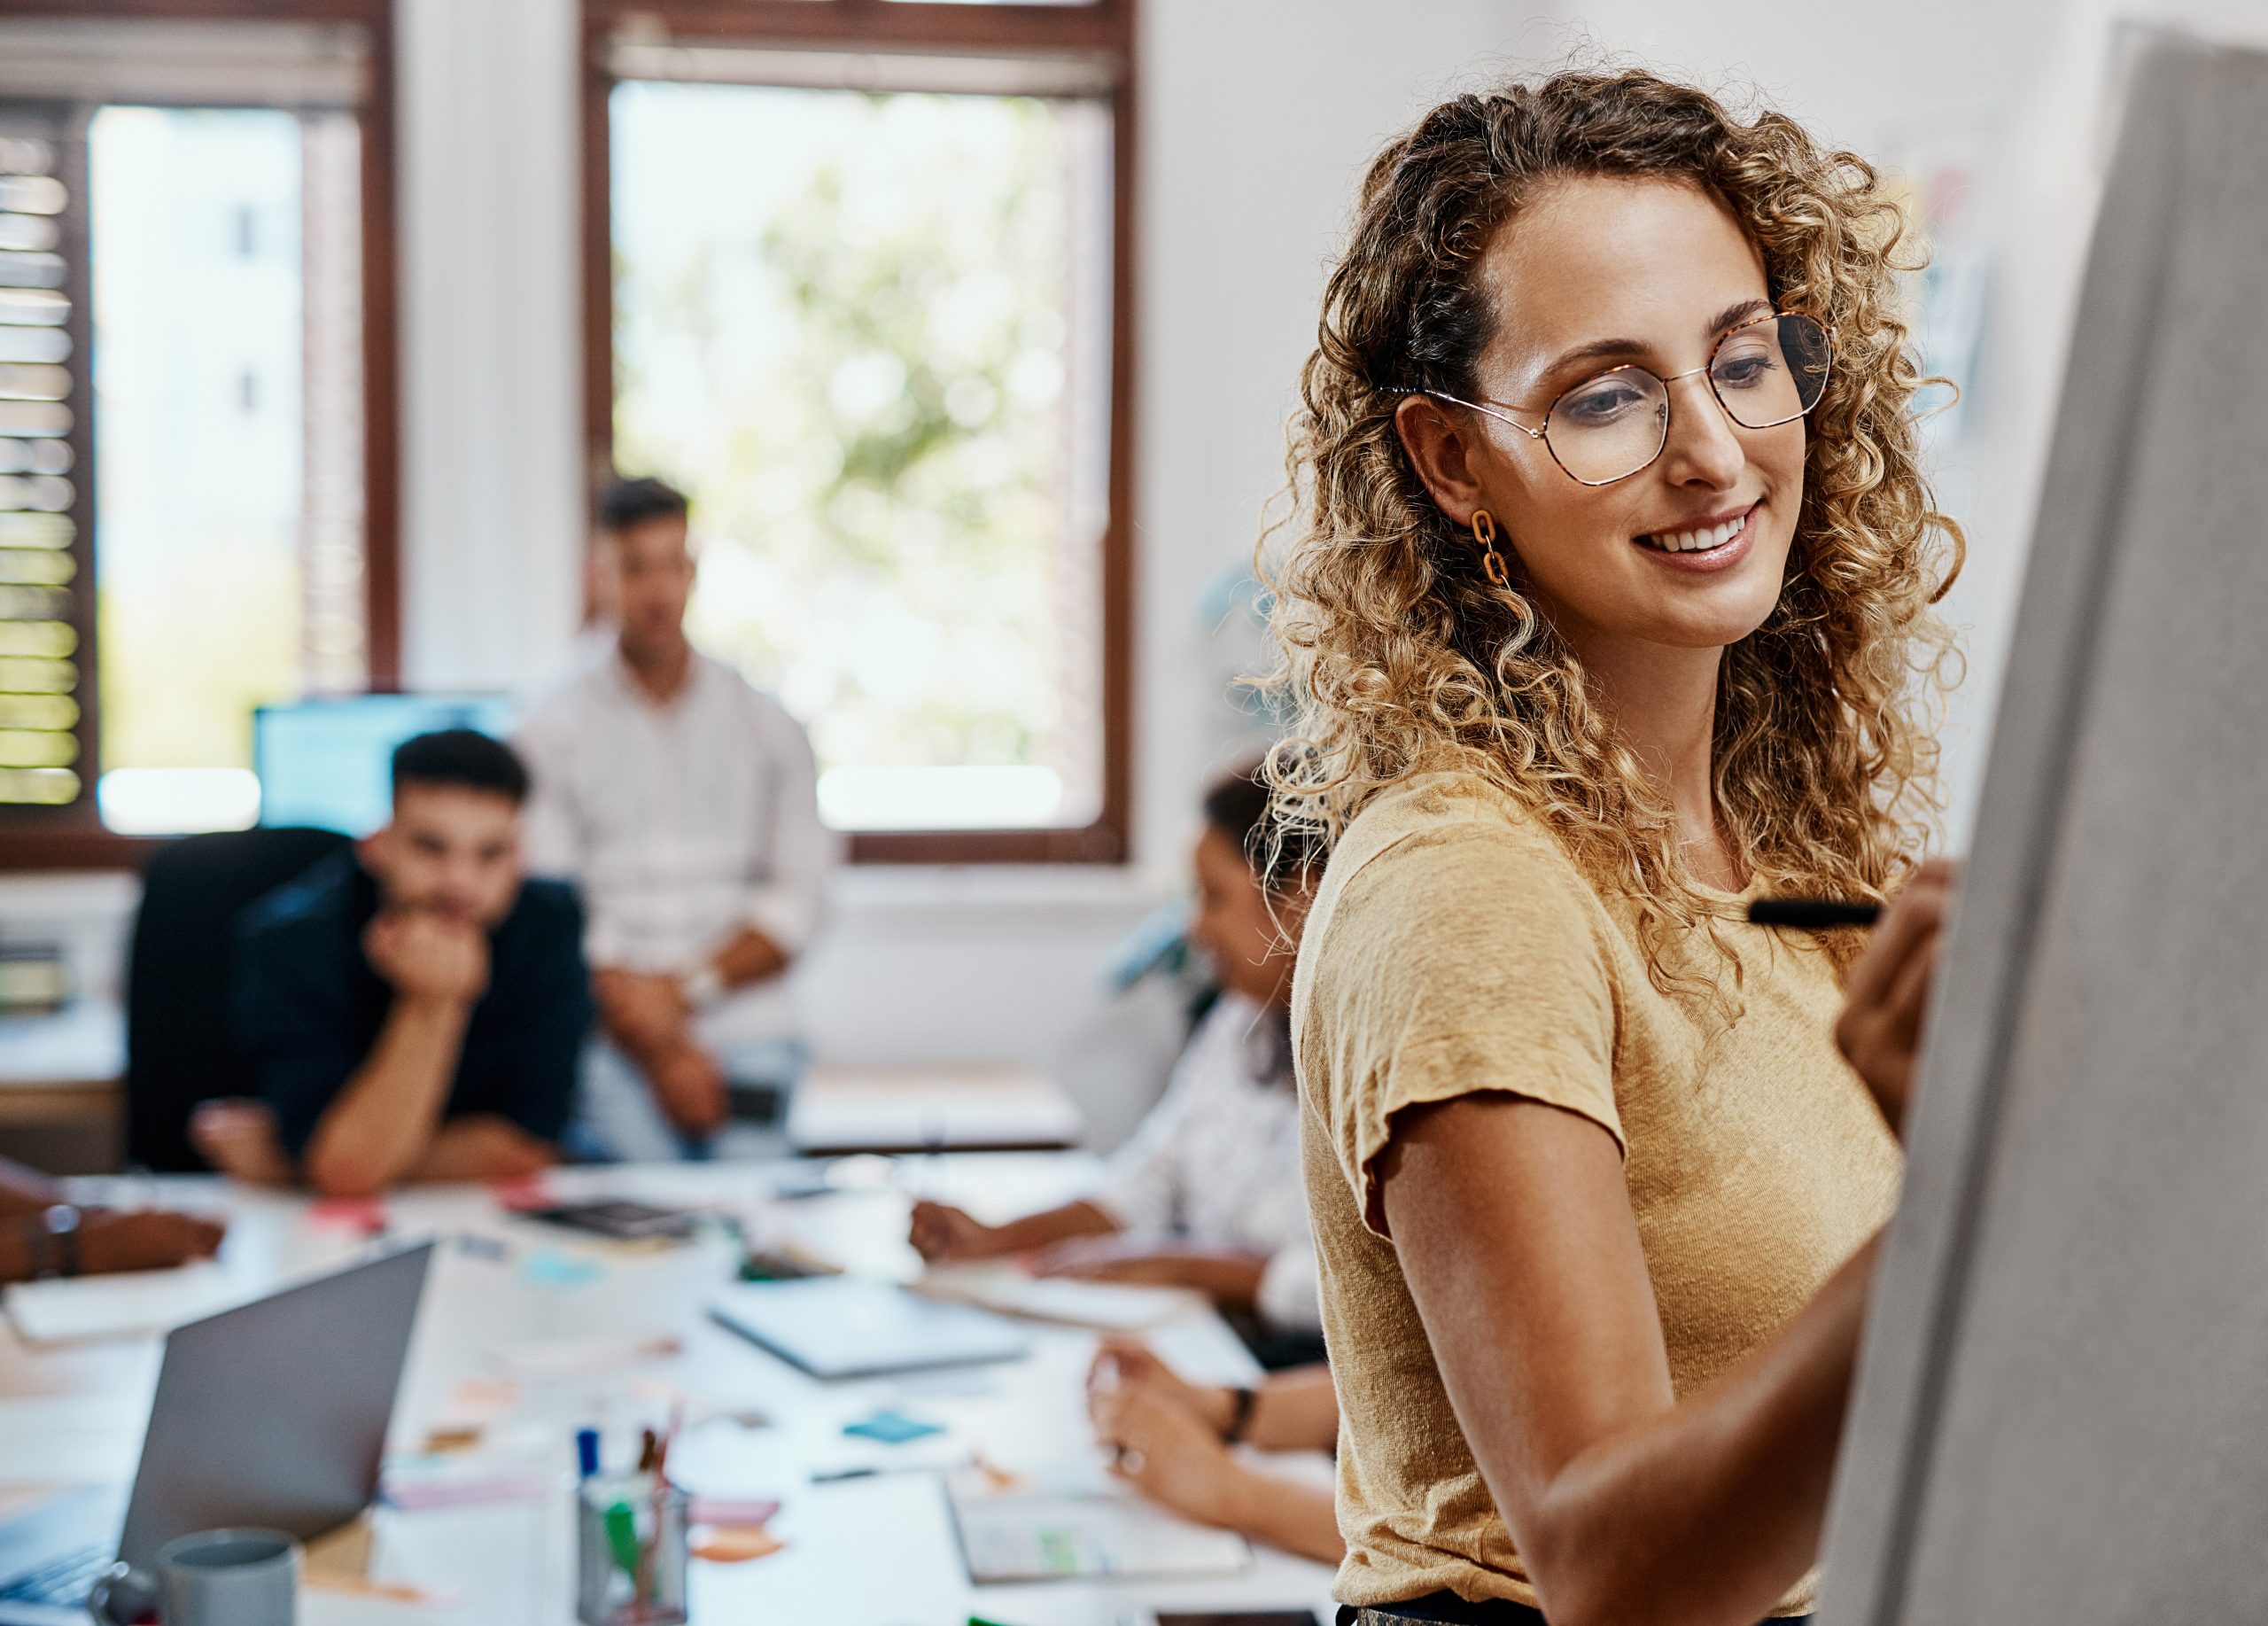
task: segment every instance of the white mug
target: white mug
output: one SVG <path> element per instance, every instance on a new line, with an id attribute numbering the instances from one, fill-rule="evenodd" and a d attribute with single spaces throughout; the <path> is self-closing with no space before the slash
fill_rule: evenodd
<path id="1" fill-rule="evenodd" d="M 163 1626 L 295 1626 L 300 1556 L 298 1544 L 284 1532 L 256 1529 L 230 1529 L 194 1533 L 168 1543 L 158 1552 L 154 1577 L 120 1563 L 98 1581 L 89 1602 L 89 1612 L 98 1626 L 132 1626 L 155 1611 Z"/>

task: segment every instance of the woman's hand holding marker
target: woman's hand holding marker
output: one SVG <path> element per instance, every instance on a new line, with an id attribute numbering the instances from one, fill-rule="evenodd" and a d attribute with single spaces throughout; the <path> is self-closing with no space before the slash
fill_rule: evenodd
<path id="1" fill-rule="evenodd" d="M 1958 869 L 1951 860 L 1935 860 L 1922 866 L 1885 912 L 1864 953 L 1850 972 L 1845 1005 L 1834 1032 L 1837 1046 L 1867 1084 L 1892 1130 L 1902 1137 L 1927 1005 Z"/>

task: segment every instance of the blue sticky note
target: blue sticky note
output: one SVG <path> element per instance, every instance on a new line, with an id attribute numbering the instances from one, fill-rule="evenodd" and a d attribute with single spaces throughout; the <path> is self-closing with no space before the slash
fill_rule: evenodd
<path id="1" fill-rule="evenodd" d="M 844 1425 L 844 1435 L 869 1438 L 887 1443 L 901 1443 L 944 1431 L 941 1426 L 910 1418 L 897 1412 L 885 1410 L 861 1420 Z"/>
<path id="2" fill-rule="evenodd" d="M 557 1288 L 577 1288 L 595 1281 L 606 1273 L 602 1264 L 586 1256 L 570 1255 L 553 1249 L 540 1249 L 528 1255 L 520 1272 L 523 1280 L 532 1286 Z"/>

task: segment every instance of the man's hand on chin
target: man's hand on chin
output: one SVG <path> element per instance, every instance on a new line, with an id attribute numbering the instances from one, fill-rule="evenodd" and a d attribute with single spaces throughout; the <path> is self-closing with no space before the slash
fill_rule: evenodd
<path id="1" fill-rule="evenodd" d="M 490 972 L 487 937 L 476 924 L 422 908 L 386 908 L 373 918 L 364 934 L 364 951 L 375 971 L 402 996 L 470 1006 L 485 992 Z"/>

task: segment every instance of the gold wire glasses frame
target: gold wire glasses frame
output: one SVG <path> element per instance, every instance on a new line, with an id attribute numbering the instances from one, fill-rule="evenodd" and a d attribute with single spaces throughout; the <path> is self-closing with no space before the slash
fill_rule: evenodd
<path id="1" fill-rule="evenodd" d="M 1564 391 L 1543 414 L 1542 426 L 1532 428 L 1508 414 L 1534 410 L 1506 402 L 1465 400 L 1440 390 L 1411 391 L 1478 411 L 1543 443 L 1562 471 L 1587 487 L 1614 484 L 1649 468 L 1666 447 L 1671 384 L 1705 374 L 1716 401 L 1736 425 L 1761 431 L 1806 416 L 1822 397 L 1832 361 L 1833 331 L 1800 313 L 1775 312 L 1738 325 L 1722 335 L 1706 365 L 1665 377 L 1635 362 L 1605 370 Z"/>

